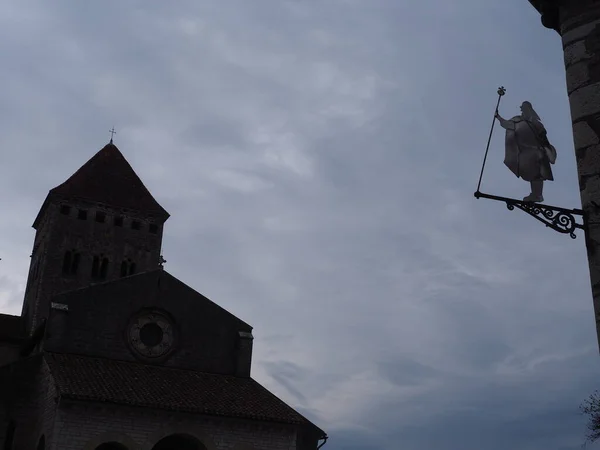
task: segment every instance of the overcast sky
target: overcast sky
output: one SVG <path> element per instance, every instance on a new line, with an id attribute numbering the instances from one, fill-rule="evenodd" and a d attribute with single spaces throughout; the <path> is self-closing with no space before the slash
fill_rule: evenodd
<path id="1" fill-rule="evenodd" d="M 509 89 L 499 109 L 506 118 L 516 114 L 522 100 L 531 100 L 559 153 L 552 183 L 546 183 L 545 202 L 566 207 L 580 207 L 560 36 L 542 27 L 537 12 L 524 0 L 487 1 L 477 0 L 182 0 L 174 4 L 157 0 L 65 1 L 8 0 L 0 3 L 0 211 L 0 311 L 20 315 L 34 233 L 31 225 L 48 190 L 62 182 L 109 141 L 112 125 L 117 131 L 115 142 L 157 199 L 170 213 L 163 246 L 168 271 L 255 327 L 253 377 L 329 432 L 328 450 L 497 450 L 580 449 L 586 424 L 577 407 L 600 383 L 598 354 L 584 240 L 558 234 L 519 211 L 509 212 L 502 203 L 473 199 L 500 84 Z M 503 131 L 495 131 L 481 190 L 522 199 L 530 188 L 503 166 Z"/>

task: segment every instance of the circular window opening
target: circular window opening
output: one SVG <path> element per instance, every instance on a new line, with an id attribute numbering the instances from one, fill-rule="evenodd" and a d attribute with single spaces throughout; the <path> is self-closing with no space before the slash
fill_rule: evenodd
<path id="1" fill-rule="evenodd" d="M 149 347 L 153 347 L 161 343 L 163 338 L 163 330 L 158 324 L 154 323 L 147 323 L 141 327 L 140 332 L 140 339 L 144 345 Z"/>

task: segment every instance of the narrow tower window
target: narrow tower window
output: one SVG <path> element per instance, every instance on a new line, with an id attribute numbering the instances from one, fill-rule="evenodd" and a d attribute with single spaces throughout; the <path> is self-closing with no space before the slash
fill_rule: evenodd
<path id="1" fill-rule="evenodd" d="M 68 205 L 64 205 L 63 203 L 60 208 L 60 213 L 64 215 L 69 215 L 71 210 L 71 207 Z"/>
<path id="2" fill-rule="evenodd" d="M 92 278 L 99 279 L 106 279 L 108 269 L 109 259 L 101 255 L 99 256 L 94 256 L 93 260 L 92 271 Z"/>
<path id="3" fill-rule="evenodd" d="M 72 261 L 72 252 L 70 251 L 66 251 L 63 258 L 63 265 L 62 270 L 63 274 L 69 274 L 70 272 L 71 265 Z"/>
<path id="4" fill-rule="evenodd" d="M 114 225 L 120 227 L 124 226 L 123 225 L 123 217 L 120 216 L 116 216 L 114 219 Z"/>
<path id="5" fill-rule="evenodd" d="M 81 220 L 86 220 L 87 218 L 87 210 L 80 209 L 79 211 L 78 209 L 78 219 Z"/>
<path id="6" fill-rule="evenodd" d="M 137 220 L 133 220 L 131 223 L 131 228 L 134 230 L 140 230 L 141 228 L 141 223 L 138 221 Z"/>
<path id="7" fill-rule="evenodd" d="M 94 256 L 93 259 L 92 266 L 92 270 L 91 274 L 92 278 L 98 278 L 99 274 L 100 259 L 98 256 Z"/>
<path id="8" fill-rule="evenodd" d="M 101 211 L 97 211 L 96 214 L 95 218 L 96 222 L 100 223 L 104 223 L 106 218 L 106 213 Z"/>
<path id="9" fill-rule="evenodd" d="M 73 252 L 72 258 L 71 269 L 70 273 L 74 275 L 75 273 L 76 275 L 78 270 L 80 259 L 80 254 L 77 252 Z"/>
<path id="10" fill-rule="evenodd" d="M 153 223 L 149 224 L 149 232 L 153 234 L 157 234 L 158 232 L 158 225 Z"/>
<path id="11" fill-rule="evenodd" d="M 100 268 L 100 278 L 102 279 L 106 279 L 107 275 L 108 267 L 109 262 L 107 258 L 103 258 L 102 261 Z"/>
<path id="12" fill-rule="evenodd" d="M 124 277 L 129 276 L 135 274 L 136 268 L 136 266 L 134 262 L 133 262 L 129 259 L 125 260 L 121 263 L 120 277 Z"/>

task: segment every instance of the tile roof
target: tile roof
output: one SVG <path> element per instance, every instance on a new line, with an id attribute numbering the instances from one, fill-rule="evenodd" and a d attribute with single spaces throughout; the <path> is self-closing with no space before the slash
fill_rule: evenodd
<path id="1" fill-rule="evenodd" d="M 119 207 L 158 214 L 166 217 L 170 216 L 156 201 L 120 151 L 114 144 L 109 143 L 99 151 L 68 179 L 64 182 L 50 191 L 50 195 L 55 194 L 67 197 L 76 197 Z"/>
<path id="2" fill-rule="evenodd" d="M 250 378 L 205 373 L 187 370 L 68 354 L 45 353 L 45 358 L 56 382 L 57 387 L 63 397 L 79 400 L 96 401 L 228 417 L 235 417 L 310 426 L 323 435 L 321 430 L 258 383 Z"/>

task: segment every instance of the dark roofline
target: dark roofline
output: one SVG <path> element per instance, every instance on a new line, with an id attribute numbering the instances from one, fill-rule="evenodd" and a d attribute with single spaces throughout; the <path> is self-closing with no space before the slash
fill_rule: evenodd
<path id="1" fill-rule="evenodd" d="M 252 378 L 240 377 L 233 375 L 223 375 L 177 367 L 167 367 L 160 365 L 149 365 L 142 362 L 108 358 L 72 353 L 53 352 L 45 350 L 42 354 L 49 364 L 51 375 L 55 379 L 57 389 L 61 398 L 78 401 L 105 403 L 135 407 L 150 408 L 160 410 L 171 411 L 208 416 L 277 423 L 304 427 L 321 439 L 327 436 L 323 430 Z M 57 359 L 74 357 L 80 360 L 93 360 L 99 362 L 104 362 L 123 364 L 128 366 L 149 367 L 154 370 L 167 371 L 173 373 L 185 373 L 222 378 L 239 379 L 254 386 L 285 408 L 293 413 L 293 418 L 280 418 L 258 414 L 254 415 L 240 414 L 235 414 L 208 409 L 201 411 L 185 406 L 164 405 L 159 403 L 128 401 L 124 399 L 104 398 L 100 395 L 68 392 L 64 390 L 61 383 L 56 381 L 57 377 L 63 369 L 59 365 L 55 366 Z"/>
<path id="2" fill-rule="evenodd" d="M 312 432 L 318 437 L 318 440 L 327 440 L 329 435 L 313 423 L 306 419 L 306 423 L 300 424 L 271 418 L 267 419 L 254 418 L 243 416 L 232 416 L 224 414 L 210 413 L 201 413 L 183 410 L 173 410 L 169 408 L 162 408 L 159 406 L 148 406 L 129 403 L 106 400 L 101 400 L 94 398 L 86 398 L 61 392 L 60 395 L 61 400 L 65 399 L 72 402 L 91 403 L 99 404 L 98 406 L 109 404 L 119 406 L 125 406 L 133 408 L 148 409 L 154 409 L 160 411 L 168 411 L 197 416 L 214 417 L 219 417 L 223 419 L 248 421 L 253 422 L 263 422 L 265 421 L 291 427 L 295 427 L 299 426 L 312 428 Z"/>
<path id="3" fill-rule="evenodd" d="M 560 25 L 558 3 L 559 0 L 529 0 L 529 2 L 538 12 L 541 16 L 541 21 L 543 25 L 547 28 L 554 30 L 560 34 Z"/>
<path id="4" fill-rule="evenodd" d="M 242 320 L 234 314 L 229 311 L 212 300 L 189 285 L 163 269 L 157 269 L 162 271 L 165 275 L 171 277 L 177 282 L 183 284 L 187 288 L 197 293 L 213 304 L 213 305 L 229 315 L 237 319 L 241 324 L 247 326 L 252 332 L 253 327 L 249 324 Z"/>
<path id="5" fill-rule="evenodd" d="M 529 0 L 530 3 L 541 15 L 542 11 L 540 5 L 540 1 L 538 0 Z"/>
<path id="6" fill-rule="evenodd" d="M 95 204 L 103 204 L 108 207 L 120 209 L 119 203 L 113 205 L 99 202 L 98 191 L 85 189 L 81 192 L 81 179 L 88 179 L 90 174 L 99 175 L 98 166 L 106 171 L 106 164 L 115 164 L 108 173 L 113 173 L 113 169 L 117 168 L 120 174 L 126 173 L 130 181 L 134 179 L 134 185 L 137 193 L 141 194 L 146 201 L 142 206 L 139 202 L 129 200 L 122 204 L 129 210 L 157 217 L 164 222 L 171 216 L 158 202 L 152 195 L 141 179 L 121 152 L 111 141 L 111 142 L 98 151 L 63 182 L 49 191 L 43 204 L 34 221 L 33 226 L 36 229 L 50 202 L 58 200 L 80 200 Z M 131 191 L 124 189 L 118 197 L 124 199 L 123 195 Z M 111 195 L 115 200 L 114 191 Z M 100 197 L 106 194 L 100 192 Z"/>
<path id="7" fill-rule="evenodd" d="M 149 276 L 158 272 L 158 276 L 167 276 L 171 278 L 176 282 L 182 284 L 187 288 L 201 296 L 205 299 L 210 302 L 216 307 L 228 315 L 236 319 L 240 325 L 248 328 L 251 333 L 254 328 L 249 324 L 241 319 L 237 316 L 221 306 L 168 272 L 162 268 L 157 268 L 155 269 L 141 272 L 125 277 L 95 283 L 75 289 L 61 292 L 53 296 L 51 300 L 56 300 L 57 302 L 61 302 L 63 298 L 67 301 L 73 295 L 88 290 L 93 289 L 98 286 L 105 286 L 129 280 L 136 277 Z"/>
<path id="8" fill-rule="evenodd" d="M 14 344 L 22 343 L 26 338 L 25 329 L 22 316 L 13 315 L 0 313 L 0 342 L 4 342 Z"/>
<path id="9" fill-rule="evenodd" d="M 252 378 L 258 386 L 270 396 L 274 398 L 279 401 L 283 402 L 285 404 L 290 408 L 294 409 L 297 415 L 303 418 L 306 426 L 311 426 L 316 432 L 320 433 L 322 439 L 323 438 L 327 437 L 327 434 L 315 424 L 308 419 L 302 414 L 301 414 L 285 402 L 277 397 L 277 396 L 266 388 L 260 383 Z"/>
<path id="10" fill-rule="evenodd" d="M 37 229 L 44 214 L 50 203 L 55 202 L 59 202 L 63 200 L 67 201 L 79 201 L 100 206 L 104 206 L 109 208 L 130 211 L 135 214 L 140 212 L 142 216 L 148 216 L 148 215 L 157 217 L 164 222 L 170 218 L 170 215 L 165 209 L 164 214 L 149 213 L 140 209 L 139 210 L 117 207 L 81 197 L 77 197 L 73 196 L 68 198 L 55 193 L 51 190 L 47 195 L 31 227 L 37 230 Z"/>
<path id="11" fill-rule="evenodd" d="M 47 208 L 48 207 L 50 194 L 47 194 L 47 195 L 41 207 L 36 216 L 32 225 L 32 229 L 33 228 L 37 230 L 39 223 Z"/>
<path id="12" fill-rule="evenodd" d="M 150 406 L 132 403 L 109 400 L 101 400 L 92 396 L 80 396 L 62 392 L 60 394 L 61 399 L 66 399 L 71 401 L 104 404 L 109 404 L 123 406 L 128 406 L 134 408 L 153 409 L 165 411 L 169 411 L 211 417 L 220 417 L 228 419 L 247 420 L 257 422 L 266 421 L 291 426 L 312 426 L 325 435 L 325 433 L 309 421 L 306 423 L 294 423 L 279 419 L 270 418 L 266 419 L 256 418 L 241 415 L 239 416 L 232 416 L 227 414 L 211 413 L 201 413 L 183 408 L 177 408 L 177 409 L 162 407 L 159 405 Z"/>

